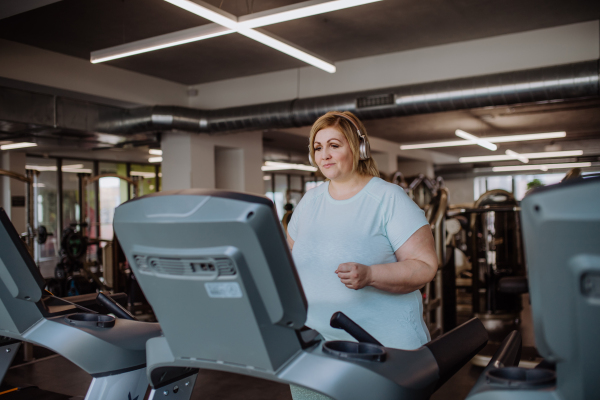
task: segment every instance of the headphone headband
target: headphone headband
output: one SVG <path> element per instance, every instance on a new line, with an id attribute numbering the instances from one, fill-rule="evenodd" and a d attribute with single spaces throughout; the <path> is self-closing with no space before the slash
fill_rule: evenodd
<path id="1" fill-rule="evenodd" d="M 343 113 L 339 112 L 333 112 L 333 115 L 343 118 L 348 121 L 353 125 L 356 130 L 357 134 L 358 134 L 359 138 L 364 138 L 364 135 L 361 133 L 359 128 L 355 121 L 347 115 Z"/>

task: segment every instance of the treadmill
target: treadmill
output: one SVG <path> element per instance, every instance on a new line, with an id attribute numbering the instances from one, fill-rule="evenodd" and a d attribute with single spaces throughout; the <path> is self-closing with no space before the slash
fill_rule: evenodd
<path id="1" fill-rule="evenodd" d="M 77 311 L 77 305 L 69 302 L 70 307 L 47 306 L 63 301 L 44 291 L 44 281 L 26 246 L 19 236 L 4 210 L 0 206 L 0 336 L 8 338 L 0 341 L 0 384 L 12 362 L 21 342 L 27 342 L 50 349 L 66 358 L 91 375 L 93 379 L 84 400 L 143 399 L 148 387 L 146 372 L 146 356 L 145 345 L 147 340 L 161 334 L 159 324 L 129 320 L 98 313 L 84 308 L 85 312 Z M 32 392 L 15 388 L 1 394 L 3 399 L 31 399 Z"/>
<path id="2" fill-rule="evenodd" d="M 392 399 L 426 399 L 477 353 L 487 343 L 487 332 L 479 320 L 473 319 L 420 348 L 410 351 L 384 347 L 345 316 L 336 313 L 331 325 L 345 329 L 359 341 L 325 341 L 318 332 L 305 327 L 307 302 L 272 202 L 265 197 L 226 191 L 189 189 L 152 194 L 129 201 L 116 209 L 114 220 L 115 232 L 137 279 L 162 327 L 163 335 L 147 341 L 147 373 L 152 390 L 149 398 L 189 399 L 198 368 L 232 372 L 305 387 L 337 400 Z"/>
<path id="3" fill-rule="evenodd" d="M 538 188 L 525 197 L 521 203 L 524 242 L 536 347 L 545 360 L 534 369 L 517 368 L 521 342 L 518 332 L 513 332 L 505 340 L 482 374 L 467 398 L 469 400 L 579 400 L 600 399 L 600 176 L 563 181 L 559 184 Z"/>

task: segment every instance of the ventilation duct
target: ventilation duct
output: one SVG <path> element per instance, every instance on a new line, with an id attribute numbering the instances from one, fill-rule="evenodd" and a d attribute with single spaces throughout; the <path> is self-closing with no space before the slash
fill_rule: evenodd
<path id="1" fill-rule="evenodd" d="M 214 133 L 239 130 L 298 127 L 310 125 L 320 116 L 330 110 L 351 111 L 362 119 L 376 119 L 455 110 L 593 97 L 599 96 L 599 60 L 585 62 L 512 72 L 411 85 L 368 91 L 341 94 L 256 105 L 205 111 L 174 107 L 158 106 L 125 111 L 111 119 L 103 121 L 99 128 L 101 132 L 124 133 L 173 129 L 205 133 Z"/>

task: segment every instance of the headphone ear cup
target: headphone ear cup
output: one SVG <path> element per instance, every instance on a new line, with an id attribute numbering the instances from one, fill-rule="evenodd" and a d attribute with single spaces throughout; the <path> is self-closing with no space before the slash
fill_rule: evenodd
<path id="1" fill-rule="evenodd" d="M 365 138 L 361 138 L 359 148 L 359 152 L 360 160 L 366 160 L 370 158 L 370 146 L 369 142 Z"/>

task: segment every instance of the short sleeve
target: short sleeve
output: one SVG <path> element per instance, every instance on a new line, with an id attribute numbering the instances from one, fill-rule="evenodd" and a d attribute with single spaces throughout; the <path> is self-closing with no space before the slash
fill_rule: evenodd
<path id="1" fill-rule="evenodd" d="M 386 233 L 394 252 L 398 250 L 418 229 L 428 224 L 424 211 L 420 209 L 412 199 L 411 200 L 401 187 L 395 186 L 387 195 L 383 205 L 385 229 Z"/>

